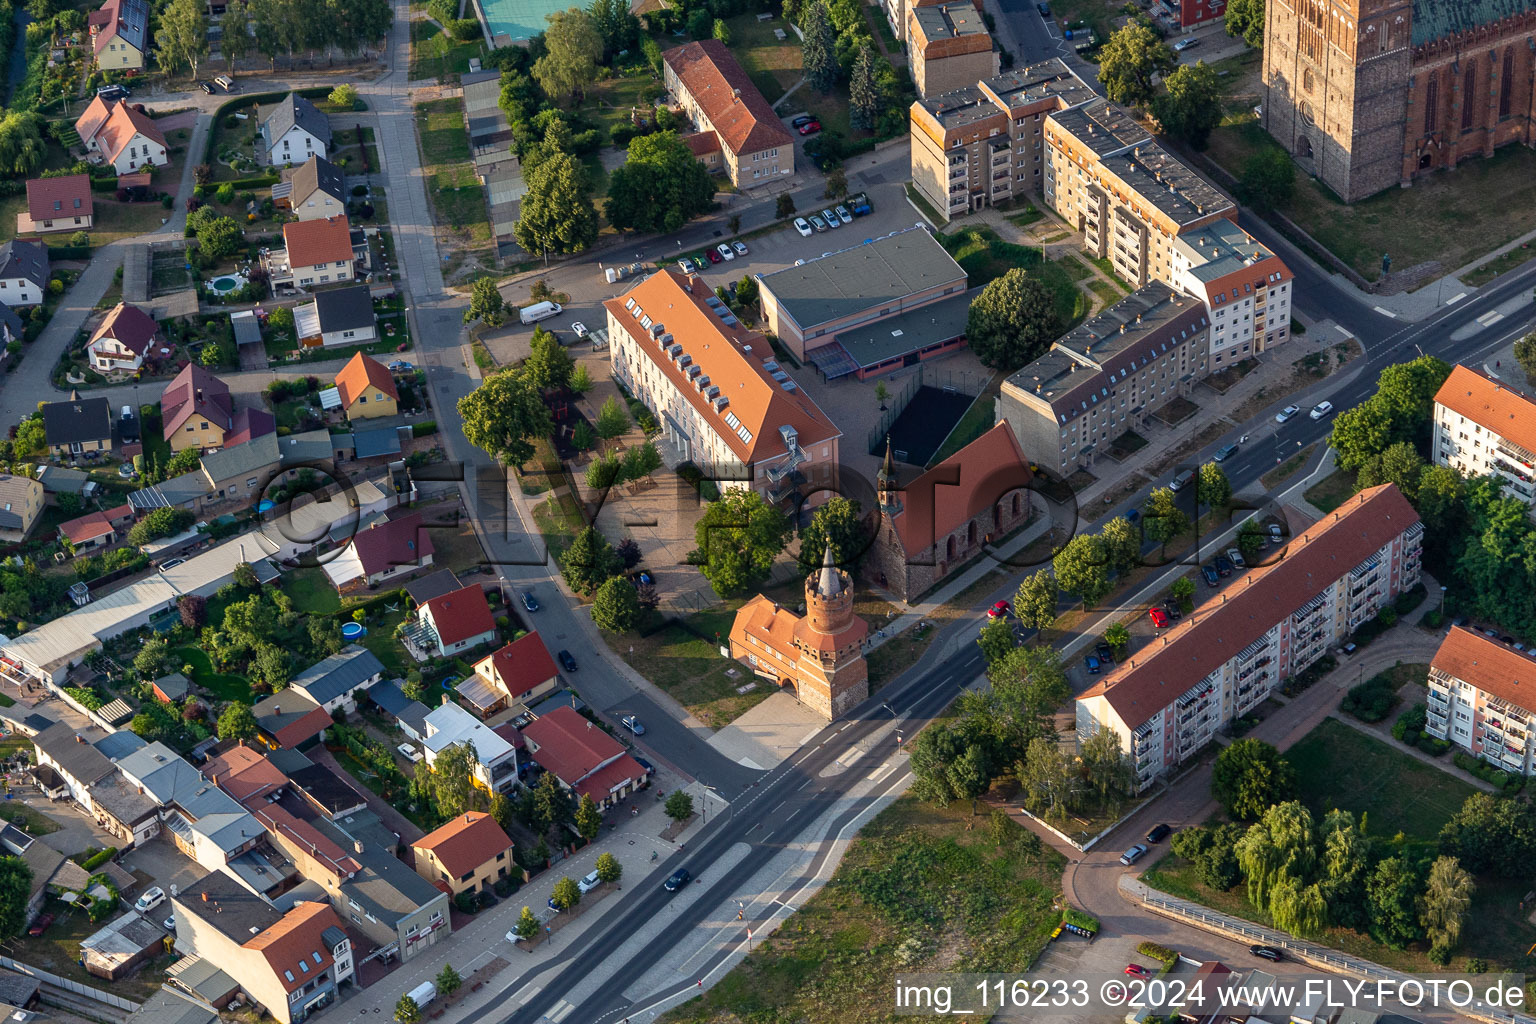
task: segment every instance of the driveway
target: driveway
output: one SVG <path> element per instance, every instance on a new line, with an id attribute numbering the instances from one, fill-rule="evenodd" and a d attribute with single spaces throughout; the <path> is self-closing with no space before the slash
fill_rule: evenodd
<path id="1" fill-rule="evenodd" d="M 120 865 L 131 871 L 141 871 L 151 877 L 152 885 L 161 887 L 168 895 L 185 890 L 191 884 L 207 874 L 207 870 L 177 849 L 167 833 L 162 831 L 159 836 L 119 857 Z M 170 914 L 169 906 L 163 904 L 164 915 L 157 909 L 148 915 L 157 921 Z"/>

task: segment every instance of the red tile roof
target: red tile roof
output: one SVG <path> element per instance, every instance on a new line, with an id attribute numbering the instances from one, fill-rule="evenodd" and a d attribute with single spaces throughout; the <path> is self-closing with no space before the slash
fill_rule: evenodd
<path id="1" fill-rule="evenodd" d="M 335 966 L 330 948 L 323 939 L 323 933 L 330 927 L 342 928 L 341 921 L 328 903 L 314 902 L 298 902 L 281 920 L 244 943 L 243 948 L 261 952 L 286 992 L 293 993 Z"/>
<path id="2" fill-rule="evenodd" d="M 561 706 L 527 724 L 522 731 L 529 744 L 536 749 L 532 754 L 540 764 L 568 786 L 573 788 L 609 761 L 626 755 L 623 746 L 606 732 L 571 708 Z"/>
<path id="3" fill-rule="evenodd" d="M 1251 569 L 1222 595 L 1222 601 L 1191 616 L 1165 634 L 1162 643 L 1149 646 L 1094 683 L 1079 699 L 1103 695 L 1129 729 L 1140 726 L 1298 609 L 1420 520 L 1395 485 L 1385 484 L 1362 492 L 1292 540 L 1277 562 Z"/>
<path id="4" fill-rule="evenodd" d="M 90 103 L 75 123 L 75 128 L 84 143 L 90 141 L 110 117 L 116 101 L 106 101 L 98 94 Z"/>
<path id="5" fill-rule="evenodd" d="M 357 398 L 371 385 L 398 402 L 398 391 L 392 375 L 384 365 L 358 351 L 336 375 L 335 381 L 344 409 L 350 408 Z"/>
<path id="6" fill-rule="evenodd" d="M 58 528 L 60 534 L 76 546 L 96 538 L 110 534 L 115 530 L 114 521 L 120 518 L 125 509 L 130 519 L 132 511 L 131 506 L 122 506 L 105 512 L 95 511 L 63 523 Z"/>
<path id="7" fill-rule="evenodd" d="M 340 883 L 361 870 L 361 865 L 348 852 L 325 835 L 310 822 L 293 814 L 279 803 L 269 802 L 260 797 L 253 797 L 242 804 L 268 831 L 302 848 L 317 862 L 326 866 Z"/>
<path id="8" fill-rule="evenodd" d="M 1536 452 L 1536 403 L 1522 393 L 1467 366 L 1456 365 L 1435 396 L 1435 401 L 1528 451 Z"/>
<path id="9" fill-rule="evenodd" d="M 225 434 L 224 444 L 226 448 L 233 447 L 275 432 L 276 428 L 275 419 L 272 414 L 264 410 L 243 407 L 234 414 L 229 432 Z"/>
<path id="10" fill-rule="evenodd" d="M 327 218 L 284 223 L 283 234 L 290 268 L 307 267 L 353 259 L 349 222 L 343 214 Z"/>
<path id="11" fill-rule="evenodd" d="M 26 184 L 29 217 L 34 223 L 80 216 L 93 216 L 94 208 L 89 176 L 84 173 L 57 177 L 29 179 Z"/>
<path id="12" fill-rule="evenodd" d="M 112 338 L 141 357 L 149 347 L 158 329 L 156 322 L 146 313 L 137 307 L 120 301 L 107 315 L 90 337 L 91 344 L 103 338 Z"/>
<path id="13" fill-rule="evenodd" d="M 907 484 L 899 493 L 901 509 L 892 520 L 898 538 L 909 555 L 923 552 L 1015 489 L 1027 486 L 1032 477 L 1027 460 L 1008 424 L 1000 422 L 979 438 Z"/>
<path id="14" fill-rule="evenodd" d="M 708 120 L 724 146 L 737 154 L 749 154 L 777 146 L 793 146 L 793 139 L 772 108 L 725 45 L 713 38 L 689 43 L 666 51 L 662 56 Z"/>
<path id="15" fill-rule="evenodd" d="M 243 745 L 238 745 L 220 754 L 209 758 L 200 769 L 202 775 L 214 783 L 236 800 L 242 802 L 253 797 L 260 797 L 279 789 L 288 782 L 287 776 L 258 751 Z"/>
<path id="16" fill-rule="evenodd" d="M 457 816 L 435 830 L 412 843 L 413 849 L 431 851 L 450 875 L 456 879 L 476 870 L 486 863 L 494 860 L 498 853 L 509 852 L 513 845 L 512 841 L 490 815 L 482 812 L 468 812 Z"/>
<path id="17" fill-rule="evenodd" d="M 233 403 L 228 385 L 198 364 L 189 362 L 165 388 L 162 395 L 163 436 L 168 441 L 195 415 L 212 422 L 226 432 L 233 423 Z"/>
<path id="18" fill-rule="evenodd" d="M 429 531 L 425 529 L 421 513 L 413 513 L 398 519 L 374 524 L 353 536 L 352 545 L 366 575 L 372 575 L 400 565 L 417 565 L 422 558 L 436 553 Z"/>
<path id="19" fill-rule="evenodd" d="M 430 610 L 431 618 L 441 643 L 446 647 L 488 632 L 494 632 L 495 624 L 483 588 L 477 583 L 447 594 L 441 595 L 428 601 L 425 608 Z"/>
<path id="20" fill-rule="evenodd" d="M 718 137 L 714 131 L 700 131 L 683 136 L 682 140 L 688 147 L 695 158 L 701 159 L 710 154 L 722 152 L 722 148 Z"/>
<path id="21" fill-rule="evenodd" d="M 648 773 L 632 756 L 626 754 L 615 761 L 603 767 L 593 774 L 577 783 L 574 789 L 577 798 L 588 794 L 599 804 L 615 790 L 627 782 L 640 782 Z"/>
<path id="22" fill-rule="evenodd" d="M 1453 626 L 1431 661 L 1432 667 L 1478 688 L 1497 698 L 1527 711 L 1536 711 L 1536 659 L 1471 630 Z"/>
<path id="23" fill-rule="evenodd" d="M 531 632 L 515 640 L 483 659 L 475 666 L 478 674 L 481 666 L 488 662 L 493 678 L 516 700 L 559 674 L 553 658 L 537 632 Z"/>
<path id="24" fill-rule="evenodd" d="M 109 162 L 114 162 L 129 145 L 135 136 L 140 135 L 164 147 L 167 140 L 152 119 L 131 106 L 125 101 L 118 101 L 100 132 L 99 145 Z"/>

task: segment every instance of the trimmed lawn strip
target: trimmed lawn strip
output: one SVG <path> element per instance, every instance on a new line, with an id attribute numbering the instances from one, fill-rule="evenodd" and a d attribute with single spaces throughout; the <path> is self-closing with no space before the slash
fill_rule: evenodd
<path id="1" fill-rule="evenodd" d="M 411 45 L 409 75 L 410 80 L 431 79 L 445 79 L 453 75 L 468 73 L 470 58 L 484 55 L 483 41 L 456 42 L 431 20 L 411 21 Z"/>
<path id="2" fill-rule="evenodd" d="M 1087 315 L 1088 299 L 1077 287 L 1070 271 L 1054 262 L 1046 261 L 1041 248 L 1004 242 L 990 227 L 967 226 L 948 234 L 940 233 L 937 237 L 946 250 L 967 273 L 971 288 L 983 286 L 1015 267 L 1022 268 L 1045 284 L 1054 295 L 1056 311 L 1065 329 L 1074 326 Z"/>
<path id="3" fill-rule="evenodd" d="M 931 459 L 929 465 L 935 464 L 953 455 L 966 445 L 983 435 L 993 424 L 994 398 L 998 391 L 989 385 L 979 396 L 978 396 Z"/>
<path id="4" fill-rule="evenodd" d="M 186 646 L 174 649 L 170 654 L 184 666 L 190 664 L 192 671 L 189 677 L 194 684 L 204 689 L 221 701 L 236 701 L 247 704 L 253 703 L 250 682 L 242 676 L 219 673 L 214 670 L 209 655 L 197 646 Z M 209 621 L 217 621 L 210 616 Z"/>
<path id="5" fill-rule="evenodd" d="M 470 160 L 471 154 L 467 131 L 464 124 L 462 99 L 448 98 L 415 104 L 417 128 L 424 163 L 436 164 Z"/>
<path id="6" fill-rule="evenodd" d="M 1304 493 L 1305 499 L 1325 514 L 1333 511 L 1355 493 L 1355 475 L 1347 470 L 1336 470 Z"/>
<path id="7" fill-rule="evenodd" d="M 673 622 L 652 633 L 612 638 L 611 643 L 625 660 L 688 709 L 690 713 L 711 729 L 720 729 L 776 691 L 772 681 L 758 677 L 740 663 L 719 656 L 719 645 L 727 642 L 736 608 L 723 608 L 695 613 L 682 622 Z M 744 694 L 737 689 L 750 684 L 756 684 Z"/>
<path id="8" fill-rule="evenodd" d="M 295 610 L 303 614 L 326 615 L 340 611 L 342 606 L 339 595 L 323 569 L 318 567 L 305 567 L 285 572 L 281 578 L 281 588 L 293 601 Z"/>
<path id="9" fill-rule="evenodd" d="M 1315 452 L 1317 446 L 1315 442 L 1307 447 L 1278 467 L 1262 475 L 1261 481 L 1265 488 L 1269 489 L 1286 480 L 1299 470 Z"/>

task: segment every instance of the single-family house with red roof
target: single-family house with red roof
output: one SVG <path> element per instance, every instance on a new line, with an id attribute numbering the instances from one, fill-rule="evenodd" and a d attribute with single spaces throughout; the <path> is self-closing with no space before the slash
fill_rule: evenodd
<path id="1" fill-rule="evenodd" d="M 296 749 L 309 743 L 333 723 L 331 715 L 315 701 L 297 691 L 286 689 L 260 701 L 251 708 L 259 728 L 258 740 L 271 749 Z"/>
<path id="2" fill-rule="evenodd" d="M 495 640 L 496 626 L 482 586 L 475 584 L 429 600 L 418 609 L 417 622 L 423 629 L 421 639 L 440 657 L 463 652 Z"/>
<path id="3" fill-rule="evenodd" d="M 174 452 L 193 447 L 200 450 L 222 447 L 233 426 L 233 402 L 228 385 L 198 364 L 189 362 L 163 390 L 161 404 L 164 438 Z"/>
<path id="4" fill-rule="evenodd" d="M 142 367 L 146 353 L 154 342 L 158 332 L 158 325 L 146 312 L 125 302 L 118 302 L 109 312 L 92 334 L 87 346 L 93 368 L 103 372 L 133 372 Z"/>
<path id="5" fill-rule="evenodd" d="M 94 218 L 94 205 L 89 176 L 84 173 L 54 177 L 29 179 L 26 184 L 27 198 L 27 211 L 18 214 L 17 233 L 22 234 L 88 230 L 92 227 Z"/>
<path id="6" fill-rule="evenodd" d="M 600 809 L 624 800 L 646 783 L 649 772 L 632 757 L 616 739 L 571 708 L 561 706 L 529 723 L 522 731 L 529 755 L 553 775 L 577 798 L 590 795 Z"/>
<path id="7" fill-rule="evenodd" d="M 325 218 L 284 223 L 283 230 L 285 249 L 264 256 L 273 287 L 286 285 L 306 289 L 319 285 L 353 280 L 355 276 L 355 262 L 350 226 L 345 214 Z"/>
<path id="8" fill-rule="evenodd" d="M 373 587 L 386 580 L 400 577 L 432 564 L 435 550 L 430 534 L 420 513 L 413 513 L 397 519 L 376 523 L 357 532 L 343 551 L 325 565 L 326 574 L 339 589 L 362 586 Z"/>
<path id="9" fill-rule="evenodd" d="M 169 162 L 167 143 L 164 135 L 149 116 L 133 107 L 125 100 L 105 100 L 97 95 L 74 125 L 87 152 L 100 154 L 120 175 L 142 167 L 163 165 Z"/>
<path id="10" fill-rule="evenodd" d="M 558 668 L 538 632 L 530 632 L 483 658 L 474 665 L 475 677 L 460 684 L 458 688 L 460 696 L 471 701 L 482 714 L 488 714 L 507 706 L 530 705 L 552 692 L 559 684 Z"/>
<path id="11" fill-rule="evenodd" d="M 416 872 L 426 880 L 447 889 L 451 895 L 488 890 L 498 881 L 521 873 L 513 858 L 513 842 L 490 815 L 482 812 L 466 812 L 455 817 L 437 829 L 412 843 Z"/>
<path id="12" fill-rule="evenodd" d="M 126 504 L 104 511 L 94 511 L 59 525 L 59 534 L 77 551 L 105 546 L 115 543 L 120 532 L 132 525 L 135 516 L 131 504 Z"/>
<path id="13" fill-rule="evenodd" d="M 88 16 L 88 29 L 97 66 L 104 70 L 140 70 L 146 66 L 145 60 L 148 48 L 149 10 L 147 0 L 106 0 L 99 9 Z"/>

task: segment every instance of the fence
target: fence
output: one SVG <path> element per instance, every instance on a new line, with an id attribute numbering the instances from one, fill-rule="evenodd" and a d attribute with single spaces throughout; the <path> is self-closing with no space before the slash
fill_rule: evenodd
<path id="1" fill-rule="evenodd" d="M 0 965 L 32 978 L 82 997 L 130 1012 L 140 1010 L 140 1004 L 53 974 L 0 954 Z"/>
<path id="2" fill-rule="evenodd" d="M 916 374 L 901 382 L 896 392 L 890 395 L 883 404 L 887 407 L 867 437 L 867 449 L 870 454 L 883 454 L 885 436 L 922 386 L 932 387 L 945 391 L 956 392 L 974 397 L 981 394 L 991 380 L 991 372 L 979 373 L 962 370 L 958 371 L 922 365 Z M 898 461 L 905 461 L 905 453 L 895 452 Z"/>

